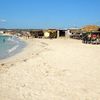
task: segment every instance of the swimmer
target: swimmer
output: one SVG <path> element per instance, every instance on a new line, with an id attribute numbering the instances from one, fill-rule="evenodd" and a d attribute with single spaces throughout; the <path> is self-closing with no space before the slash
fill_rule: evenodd
<path id="1" fill-rule="evenodd" d="M 5 39 L 3 39 L 4 44 L 5 43 Z"/>

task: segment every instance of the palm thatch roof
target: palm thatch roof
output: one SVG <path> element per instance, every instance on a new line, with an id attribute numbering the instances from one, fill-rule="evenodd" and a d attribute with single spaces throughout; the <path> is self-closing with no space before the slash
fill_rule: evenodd
<path id="1" fill-rule="evenodd" d="M 82 28 L 83 33 L 84 32 L 88 32 L 99 31 L 100 27 L 95 25 L 88 25 Z"/>

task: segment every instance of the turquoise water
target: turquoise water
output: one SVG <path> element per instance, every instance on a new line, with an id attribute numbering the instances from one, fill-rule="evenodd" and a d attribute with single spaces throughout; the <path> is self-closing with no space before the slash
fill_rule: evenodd
<path id="1" fill-rule="evenodd" d="M 21 51 L 21 49 L 25 47 L 25 43 L 21 41 L 16 37 L 14 36 L 6 36 L 0 35 L 0 59 L 3 59 L 11 56 L 15 54 L 20 51 Z"/>

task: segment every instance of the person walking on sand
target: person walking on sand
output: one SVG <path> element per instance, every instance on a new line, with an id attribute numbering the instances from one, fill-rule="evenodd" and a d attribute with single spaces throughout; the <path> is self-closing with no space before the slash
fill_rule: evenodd
<path id="1" fill-rule="evenodd" d="M 88 34 L 88 42 L 90 45 L 91 41 L 91 34 Z"/>
<path id="2" fill-rule="evenodd" d="M 83 35 L 82 41 L 83 40 L 82 42 L 87 44 L 88 41 L 88 37 L 86 33 L 84 34 Z"/>

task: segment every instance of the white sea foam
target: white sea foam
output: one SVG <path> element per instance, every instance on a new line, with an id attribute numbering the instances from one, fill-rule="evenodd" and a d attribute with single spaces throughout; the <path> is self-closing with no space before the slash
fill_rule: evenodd
<path id="1" fill-rule="evenodd" d="M 17 45 L 12 48 L 8 50 L 8 53 L 10 53 L 17 49 L 19 46 L 20 45 Z"/>
<path id="2" fill-rule="evenodd" d="M 18 44 L 19 42 L 19 40 L 14 36 L 11 38 L 10 36 L 7 40 Z"/>

